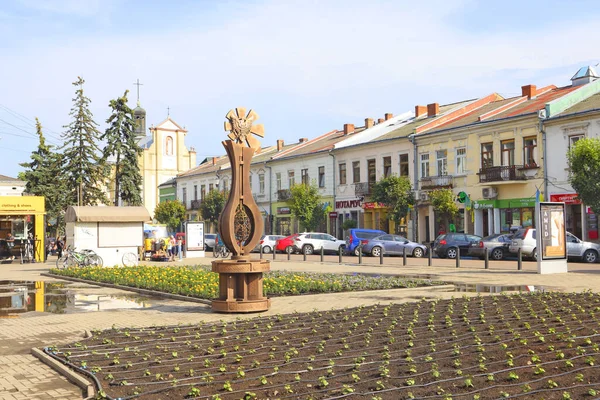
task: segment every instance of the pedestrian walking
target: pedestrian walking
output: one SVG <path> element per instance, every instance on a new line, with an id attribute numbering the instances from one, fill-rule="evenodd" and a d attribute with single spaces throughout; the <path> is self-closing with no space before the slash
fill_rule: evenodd
<path id="1" fill-rule="evenodd" d="M 177 239 L 177 249 L 179 260 L 180 261 L 182 261 L 182 239 L 180 235 Z"/>

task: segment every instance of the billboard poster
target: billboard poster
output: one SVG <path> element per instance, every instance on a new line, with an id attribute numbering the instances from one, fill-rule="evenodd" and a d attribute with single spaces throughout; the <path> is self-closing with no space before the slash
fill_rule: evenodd
<path id="1" fill-rule="evenodd" d="M 186 223 L 186 251 L 200 251 L 204 250 L 204 222 L 192 222 L 190 221 Z"/>
<path id="2" fill-rule="evenodd" d="M 546 203 L 542 202 L 540 205 L 540 227 L 539 231 L 541 242 L 541 256 L 542 260 L 559 259 L 566 259 L 566 234 L 565 207 L 564 203 Z"/>

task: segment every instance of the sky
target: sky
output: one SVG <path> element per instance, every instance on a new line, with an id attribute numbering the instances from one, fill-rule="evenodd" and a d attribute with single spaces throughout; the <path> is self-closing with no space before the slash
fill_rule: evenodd
<path id="1" fill-rule="evenodd" d="M 571 77 L 582 66 L 599 64 L 597 25 L 600 9 L 593 1 L 519 1 L 431 0 L 424 2 L 393 0 L 300 0 L 296 1 L 278 0 L 177 0 L 6 0 L 0 11 L 0 150 L 3 160 L 0 174 L 15 177 L 38 145 L 34 120 L 39 118 L 49 143 L 60 146 L 76 90 L 72 83 L 81 75 L 85 80 L 84 93 L 92 100 L 91 109 L 101 132 L 110 113 L 109 101 L 129 90 L 129 105 L 136 107 L 136 80 L 140 79 L 140 103 L 147 112 L 147 127 L 158 124 L 168 116 L 187 129 L 186 146 L 196 148 L 198 163 L 207 157 L 226 154 L 220 142 L 226 137 L 223 127 L 227 111 L 238 106 L 256 110 L 265 129 L 264 145 L 274 145 L 279 138 L 290 144 L 303 137 L 313 138 L 349 123 L 362 126 L 365 118 L 382 118 L 386 112 L 397 115 L 429 103 L 451 103 L 485 96 L 495 91 L 505 97 L 520 96 L 522 84 L 569 86 Z"/>

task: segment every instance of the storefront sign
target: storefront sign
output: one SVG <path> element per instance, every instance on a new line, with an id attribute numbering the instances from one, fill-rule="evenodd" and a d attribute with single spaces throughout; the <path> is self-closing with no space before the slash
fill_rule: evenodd
<path id="1" fill-rule="evenodd" d="M 349 208 L 359 208 L 361 205 L 362 201 L 360 199 L 356 199 L 354 200 L 344 200 L 336 201 L 336 209 Z"/>
<path id="2" fill-rule="evenodd" d="M 489 201 L 483 200 L 478 201 L 474 202 L 474 208 L 477 209 L 483 210 L 484 209 L 490 209 L 494 208 L 494 205 L 495 201 L 493 200 L 487 200 Z"/>
<path id="3" fill-rule="evenodd" d="M 24 214 L 27 212 L 36 213 L 44 213 L 45 209 L 45 201 L 44 197 L 32 196 L 1 196 L 5 198 L 0 199 L 0 213 L 5 214 L 8 212 L 16 212 Z"/>
<path id="4" fill-rule="evenodd" d="M 386 205 L 382 203 L 372 202 L 367 202 L 363 203 L 363 209 L 371 209 L 380 208 L 384 208 L 388 207 Z"/>
<path id="5" fill-rule="evenodd" d="M 580 200 L 576 198 L 578 197 L 576 193 L 567 193 L 565 194 L 551 194 L 549 199 L 553 202 L 563 202 L 566 204 L 582 204 Z"/>
<path id="6" fill-rule="evenodd" d="M 337 218 L 338 214 L 337 212 L 330 212 L 329 215 L 330 218 Z"/>
<path id="7" fill-rule="evenodd" d="M 542 260 L 551 259 L 566 259 L 566 230 L 565 211 L 564 204 L 560 203 L 540 203 L 540 229 L 542 253 Z"/>
<path id="8" fill-rule="evenodd" d="M 280 214 L 290 214 L 291 212 L 289 207 L 278 207 L 277 209 L 277 213 Z"/>
<path id="9" fill-rule="evenodd" d="M 496 200 L 495 208 L 514 208 L 531 207 L 535 207 L 536 203 L 535 198 L 517 198 L 515 199 L 506 199 Z"/>

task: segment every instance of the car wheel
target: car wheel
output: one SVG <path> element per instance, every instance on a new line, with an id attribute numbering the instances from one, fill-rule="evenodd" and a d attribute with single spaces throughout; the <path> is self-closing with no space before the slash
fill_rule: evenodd
<path id="1" fill-rule="evenodd" d="M 537 261 L 538 259 L 537 249 L 534 249 L 532 252 L 531 256 L 533 260 Z"/>
<path id="2" fill-rule="evenodd" d="M 593 263 L 597 262 L 598 258 L 598 254 L 596 251 L 592 250 L 586 250 L 583 256 L 583 260 L 588 263 Z"/>
<path id="3" fill-rule="evenodd" d="M 495 260 L 502 260 L 504 257 L 504 252 L 502 249 L 498 248 L 497 248 L 493 250 L 491 254 L 491 258 Z"/>
<path id="4" fill-rule="evenodd" d="M 294 251 L 294 250 L 292 246 L 288 246 L 285 248 L 285 252 L 288 254 L 292 254 Z"/>
<path id="5" fill-rule="evenodd" d="M 452 247 L 447 249 L 446 254 L 447 258 L 451 259 L 455 259 L 457 256 L 457 249 Z"/>
<path id="6" fill-rule="evenodd" d="M 361 251 L 360 252 L 360 248 L 358 245 L 354 250 L 354 254 L 355 256 L 359 256 Z"/>
<path id="7" fill-rule="evenodd" d="M 422 248 L 416 247 L 413 251 L 413 257 L 417 257 L 418 258 L 423 257 L 424 252 Z"/>
<path id="8" fill-rule="evenodd" d="M 271 249 L 270 246 L 265 246 L 262 248 L 262 252 L 265 254 L 267 254 L 271 253 Z"/>
<path id="9" fill-rule="evenodd" d="M 371 251 L 371 255 L 375 257 L 380 257 L 382 250 L 383 249 L 379 246 L 374 246 Z"/>
<path id="10" fill-rule="evenodd" d="M 313 254 L 314 250 L 312 245 L 306 245 L 302 248 L 303 254 L 309 255 Z"/>

